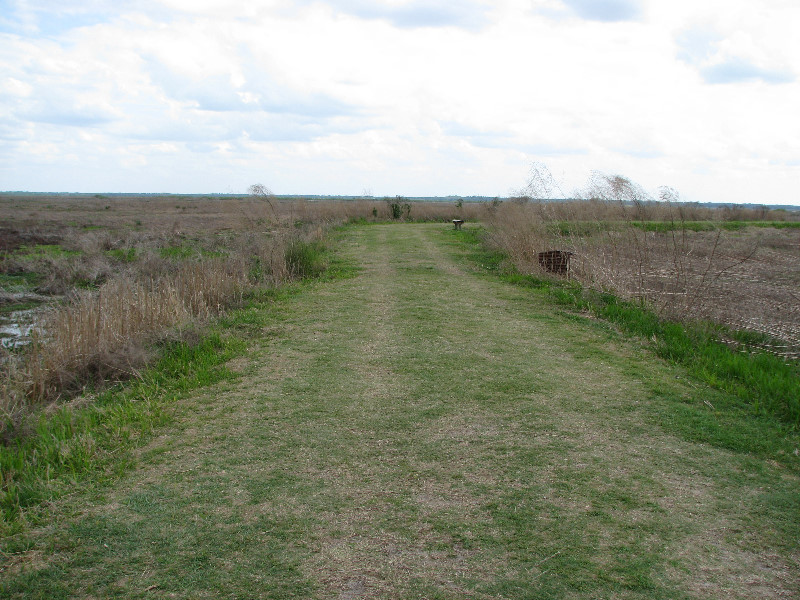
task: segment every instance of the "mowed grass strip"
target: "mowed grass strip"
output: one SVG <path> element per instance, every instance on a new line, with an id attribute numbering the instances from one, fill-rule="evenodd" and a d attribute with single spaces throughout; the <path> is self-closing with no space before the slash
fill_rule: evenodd
<path id="1" fill-rule="evenodd" d="M 51 525 L 31 533 L 24 550 L 6 560 L 0 589 L 6 597 L 489 598 L 743 598 L 791 596 L 800 586 L 798 470 L 789 462 L 727 449 L 704 440 L 698 416 L 719 397 L 600 323 L 565 315 L 525 290 L 470 271 L 442 225 L 373 225 L 349 228 L 340 245 L 341 258 L 361 268 L 354 278 L 312 284 L 252 315 L 249 332 L 262 328 L 249 360 L 236 365 L 243 376 L 183 401 L 174 424 L 141 453 L 139 467 L 115 487 L 63 500 Z M 735 425 L 747 432 L 747 413 Z"/>

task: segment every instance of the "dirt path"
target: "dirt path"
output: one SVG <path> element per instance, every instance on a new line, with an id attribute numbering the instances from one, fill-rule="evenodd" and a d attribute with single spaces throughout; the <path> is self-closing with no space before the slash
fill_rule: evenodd
<path id="1" fill-rule="evenodd" d="M 792 526 L 781 513 L 800 489 L 796 476 L 766 461 L 683 439 L 671 425 L 676 405 L 693 406 L 710 397 L 674 370 L 599 325 L 562 315 L 532 300 L 528 292 L 476 274 L 460 261 L 444 226 L 396 225 L 353 228 L 342 251 L 362 269 L 356 278 L 319 284 L 273 307 L 271 324 L 256 344 L 241 378 L 183 403 L 177 424 L 142 450 L 141 466 L 99 497 L 69 499 L 56 522 L 38 533 L 29 564 L 7 575 L 10 597 L 339 598 L 790 598 L 800 590 L 800 559 Z"/>

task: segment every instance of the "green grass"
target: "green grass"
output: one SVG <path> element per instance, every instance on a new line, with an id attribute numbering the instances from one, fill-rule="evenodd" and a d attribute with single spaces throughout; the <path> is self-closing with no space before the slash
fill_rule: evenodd
<path id="1" fill-rule="evenodd" d="M 34 272 L 25 272 L 12 274 L 6 273 L 0 273 L 0 289 L 7 292 L 24 292 L 33 290 L 41 279 L 41 275 Z"/>
<path id="2" fill-rule="evenodd" d="M 719 228 L 734 229 L 739 229 L 745 225 L 740 223 L 700 221 L 577 221 L 556 221 L 548 224 L 548 231 L 552 234 L 566 236 L 586 237 L 609 231 L 617 231 L 627 227 L 635 227 L 646 231 L 663 233 L 682 230 L 689 231 L 711 231 Z"/>
<path id="3" fill-rule="evenodd" d="M 325 254 L 325 244 L 321 241 L 317 241 L 311 242 L 299 240 L 295 240 L 290 243 L 286 250 L 286 264 L 292 274 L 297 277 L 303 278 L 316 277 L 322 274 L 325 270 L 326 266 L 324 258 Z"/>
<path id="4" fill-rule="evenodd" d="M 535 287 L 510 284 L 496 277 L 503 260 L 468 242 L 473 232 L 455 233 L 444 225 L 396 225 L 350 226 L 337 231 L 338 249 L 328 257 L 339 273 L 267 293 L 263 299 L 221 321 L 229 336 L 249 339 L 248 351 L 227 366 L 239 376 L 188 391 L 161 404 L 171 416 L 134 455 L 136 466 L 90 487 L 75 486 L 51 507 L 47 522 L 4 540 L 2 596 L 12 598 L 105 597 L 442 598 L 751 598 L 754 584 L 767 595 L 791 595 L 798 575 L 796 556 L 799 523 L 797 439 L 769 419 L 726 404 L 729 395 L 698 380 L 686 367 L 673 365 L 605 321 L 580 314 Z M 727 430 L 766 445 L 725 444 L 720 437 Z M 174 376 L 164 367 L 163 389 Z"/>
<path id="5" fill-rule="evenodd" d="M 12 313 L 23 311 L 27 311 L 36 308 L 42 304 L 34 301 L 22 302 L 6 303 L 0 304 L 0 318 L 4 321 L 10 320 L 15 321 L 11 317 Z M 14 336 L 6 336 L 10 338 Z"/>
<path id="6" fill-rule="evenodd" d="M 180 246 L 169 246 L 160 248 L 159 251 L 160 255 L 164 258 L 179 259 L 186 259 L 198 256 L 199 252 L 195 247 L 184 245 Z"/>
<path id="7" fill-rule="evenodd" d="M 800 228 L 800 222 L 794 221 L 656 221 L 652 222 L 633 222 L 632 224 L 647 231 L 665 232 L 685 230 L 694 231 L 712 231 L 718 229 L 722 229 L 730 231 L 739 231 L 749 227 L 784 229 L 796 229 Z"/>
<path id="8" fill-rule="evenodd" d="M 720 342 L 718 334 L 719 329 L 707 324 L 688 325 L 666 322 L 640 306 L 603 295 L 592 296 L 583 293 L 564 297 L 566 303 L 579 307 L 586 307 L 594 313 L 618 325 L 628 333 L 655 340 L 654 350 L 657 355 L 688 367 L 699 380 L 748 402 L 755 412 L 774 415 L 794 428 L 800 427 L 800 369 L 795 361 L 787 362 L 779 357 L 756 350 L 749 352 L 737 351 Z"/>
<path id="9" fill-rule="evenodd" d="M 659 232 L 663 233 L 675 231 L 692 231 L 696 232 L 705 231 L 712 231 L 717 229 L 738 230 L 746 225 L 741 222 L 723 222 L 701 221 L 685 221 L 675 220 L 673 221 L 636 221 L 629 223 L 633 226 L 651 232 Z"/>
<path id="10" fill-rule="evenodd" d="M 753 223 L 754 226 L 759 227 L 767 228 L 784 229 L 800 229 L 800 222 L 796 221 L 765 221 L 761 222 L 757 222 Z"/>
<path id="11" fill-rule="evenodd" d="M 225 253 L 220 251 L 212 251 L 201 248 L 193 244 L 189 243 L 176 246 L 167 246 L 159 249 L 159 254 L 164 258 L 176 260 L 184 260 L 194 258 L 216 258 L 225 256 Z"/>
<path id="12" fill-rule="evenodd" d="M 0 447 L 0 471 L 3 475 L 3 484 L 0 490 L 0 508 L 6 533 L 20 528 L 20 511 L 52 500 L 83 480 L 102 481 L 104 476 L 117 474 L 128 466 L 132 444 L 169 420 L 168 404 L 191 390 L 232 377 L 231 372 L 224 368 L 224 363 L 243 350 L 243 345 L 232 338 L 223 338 L 217 333 L 209 335 L 197 344 L 175 343 L 166 348 L 163 357 L 153 366 L 142 373 L 140 380 L 126 386 L 116 387 L 99 395 L 89 407 L 76 409 L 65 407 L 51 413 L 41 415 L 32 423 L 22 424 L 33 431 L 14 432 L 13 424 L 9 424 L 9 437 L 14 441 Z"/>
<path id="13" fill-rule="evenodd" d="M 12 531 L 21 526 L 18 518 L 21 511 L 58 497 L 65 487 L 86 479 L 93 480 L 98 469 L 102 471 L 108 461 L 118 459 L 117 450 L 129 452 L 135 443 L 169 418 L 168 404 L 188 392 L 231 378 L 232 374 L 223 364 L 243 352 L 248 335 L 223 335 L 218 331 L 207 334 L 199 343 L 173 342 L 159 351 L 163 356 L 132 383 L 120 385 L 98 395 L 88 408 L 74 410 L 67 408 L 40 415 L 36 423 L 21 423 L 22 431 L 15 431 L 14 423 L 9 423 L 7 438 L 13 442 L 0 447 L 0 471 L 3 475 L 0 491 L 0 507 L 6 530 Z M 352 265 L 330 254 L 325 243 L 321 241 L 313 244 L 297 244 L 292 247 L 296 275 L 301 278 L 324 277 L 326 281 L 352 276 Z M 298 283 L 278 288 L 255 290 L 250 294 L 248 306 L 221 316 L 220 327 L 235 333 L 251 332 L 265 326 L 263 305 L 296 293 Z M 21 276 L 5 276 L 5 283 L 36 281 L 36 276 L 25 274 Z M 119 254 L 126 260 L 135 253 L 135 249 Z"/>
<path id="14" fill-rule="evenodd" d="M 499 267 L 505 263 L 503 255 L 483 248 L 481 230 L 474 229 L 450 234 L 470 245 L 473 260 L 484 267 L 494 270 L 506 281 L 539 290 L 558 304 L 580 311 L 587 311 L 613 324 L 628 334 L 653 341 L 652 348 L 658 356 L 687 367 L 699 380 L 747 402 L 754 412 L 775 416 L 796 430 L 800 425 L 800 366 L 797 361 L 788 362 L 776 356 L 758 350 L 742 351 L 734 349 L 719 341 L 721 332 L 744 343 L 755 341 L 753 333 L 732 331 L 706 323 L 685 324 L 666 321 L 639 304 L 622 300 L 610 294 L 583 289 L 580 284 L 516 273 L 510 269 L 503 271 Z"/>
<path id="15" fill-rule="evenodd" d="M 43 245 L 25 246 L 17 250 L 15 253 L 18 257 L 34 259 L 39 258 L 55 258 L 77 256 L 82 252 L 67 250 L 57 244 L 41 244 Z"/>
<path id="16" fill-rule="evenodd" d="M 122 262 L 126 262 L 130 263 L 135 261 L 137 257 L 137 253 L 136 248 L 132 248 L 122 249 L 111 249 L 105 251 L 105 255 L 117 261 Z"/>
<path id="17" fill-rule="evenodd" d="M 621 223 L 615 223 L 608 221 L 555 221 L 547 224 L 549 233 L 562 236 L 571 236 L 584 237 L 607 231 L 614 229 L 619 229 L 624 225 Z"/>
<path id="18" fill-rule="evenodd" d="M 22 293 L 35 291 L 36 287 L 42 279 L 40 274 L 32 272 L 26 272 L 13 274 L 0 273 L 0 290 L 9 293 Z M 26 300 L 24 301 L 0 303 L 0 317 L 7 316 L 14 312 L 28 310 L 39 306 L 40 302 L 32 300 Z"/>
<path id="19" fill-rule="evenodd" d="M 696 232 L 721 230 L 738 231 L 751 227 L 784 229 L 788 228 L 795 229 L 800 228 L 800 222 L 794 221 L 685 221 L 678 220 L 664 221 L 594 221 L 555 221 L 548 224 L 548 230 L 553 234 L 564 236 L 572 236 L 585 237 L 612 230 L 617 230 L 628 226 L 632 226 L 650 232 L 665 233 L 675 231 L 691 231 Z"/>

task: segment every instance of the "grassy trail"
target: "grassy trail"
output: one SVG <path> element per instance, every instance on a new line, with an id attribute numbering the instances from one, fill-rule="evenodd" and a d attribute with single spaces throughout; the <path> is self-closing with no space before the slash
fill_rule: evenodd
<path id="1" fill-rule="evenodd" d="M 236 361 L 242 377 L 207 390 L 176 407 L 177 421 L 139 453 L 139 466 L 111 488 L 61 500 L 51 525 L 32 533 L 33 545 L 0 574 L 7 597 L 254 598 L 788 598 L 800 589 L 797 471 L 772 461 L 694 441 L 674 425 L 676 407 L 700 411 L 714 395 L 598 323 L 561 314 L 531 298 L 528 292 L 471 271 L 444 225 L 382 225 L 349 229 L 340 250 L 362 268 L 354 278 L 312 285 L 267 309 L 267 324 L 246 360 Z"/>

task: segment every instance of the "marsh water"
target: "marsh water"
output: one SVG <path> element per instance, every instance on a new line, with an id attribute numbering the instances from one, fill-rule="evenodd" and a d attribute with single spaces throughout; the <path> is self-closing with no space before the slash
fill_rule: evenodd
<path id="1" fill-rule="evenodd" d="M 6 314 L 0 315 L 0 343 L 3 347 L 10 348 L 16 348 L 30 343 L 30 334 L 36 323 L 37 318 L 41 315 L 41 308 L 32 308 L 23 310 L 13 311 Z"/>

